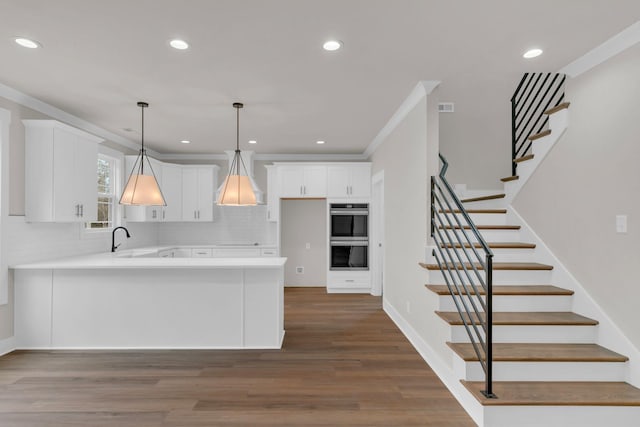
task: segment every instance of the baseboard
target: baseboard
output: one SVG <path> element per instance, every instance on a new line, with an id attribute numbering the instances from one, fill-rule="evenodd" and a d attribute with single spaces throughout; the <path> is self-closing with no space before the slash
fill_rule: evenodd
<path id="1" fill-rule="evenodd" d="M 404 317 L 383 297 L 383 309 L 410 342 L 416 350 L 444 384 L 479 427 L 483 427 L 484 409 L 476 399 L 464 388 L 459 379 L 455 377 L 454 371 L 447 366 L 428 343 L 421 337 Z"/>
<path id="2" fill-rule="evenodd" d="M 15 350 L 16 346 L 15 337 L 11 337 L 1 340 L 0 341 L 0 356 L 2 356 L 11 352 Z"/>

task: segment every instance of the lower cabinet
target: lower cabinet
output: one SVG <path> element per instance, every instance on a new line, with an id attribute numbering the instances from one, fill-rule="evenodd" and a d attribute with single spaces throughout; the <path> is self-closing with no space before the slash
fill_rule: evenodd
<path id="1" fill-rule="evenodd" d="M 371 289 L 371 275 L 370 271 L 329 271 L 327 274 L 327 293 L 370 293 Z"/>

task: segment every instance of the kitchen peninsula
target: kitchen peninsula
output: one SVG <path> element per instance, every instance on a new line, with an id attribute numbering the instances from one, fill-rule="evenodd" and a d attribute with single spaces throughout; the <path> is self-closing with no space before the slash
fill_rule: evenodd
<path id="1" fill-rule="evenodd" d="M 283 272 L 286 258 L 274 257 L 237 258 L 158 257 L 159 251 L 134 251 L 113 254 L 96 254 L 14 266 L 15 306 L 15 333 L 17 349 L 82 349 L 197 348 L 220 349 L 255 348 L 280 348 L 284 335 L 283 298 Z"/>

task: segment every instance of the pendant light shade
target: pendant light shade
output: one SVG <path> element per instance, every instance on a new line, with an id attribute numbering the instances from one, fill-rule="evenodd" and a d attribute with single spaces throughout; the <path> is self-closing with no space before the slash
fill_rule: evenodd
<path id="1" fill-rule="evenodd" d="M 257 205 L 256 198 L 251 181 L 248 175 L 247 169 L 242 159 L 241 152 L 239 149 L 239 110 L 244 107 L 242 103 L 234 103 L 232 107 L 236 108 L 237 118 L 237 143 L 234 157 L 229 169 L 229 173 L 225 180 L 217 202 L 218 205 L 225 206 L 253 206 Z M 244 170 L 244 175 L 241 171 Z"/>
<path id="2" fill-rule="evenodd" d="M 137 104 L 141 109 L 142 118 L 141 143 L 141 148 L 130 174 L 128 180 L 121 197 L 119 203 L 123 205 L 156 206 L 166 206 L 165 200 L 144 147 L 144 108 L 148 108 L 148 103 L 144 102 L 138 102 Z"/>

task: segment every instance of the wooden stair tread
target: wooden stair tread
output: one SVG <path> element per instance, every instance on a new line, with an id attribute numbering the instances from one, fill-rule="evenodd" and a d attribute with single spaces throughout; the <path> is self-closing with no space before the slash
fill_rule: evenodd
<path id="1" fill-rule="evenodd" d="M 469 209 L 465 211 L 470 214 L 506 214 L 508 210 L 504 209 Z M 450 214 L 452 213 L 457 214 L 461 213 L 461 211 L 456 209 L 457 210 L 450 211 L 452 210 L 439 210 L 439 213 L 443 213 Z"/>
<path id="2" fill-rule="evenodd" d="M 640 406 L 640 389 L 636 388 L 625 382 L 534 382 L 528 381 L 500 382 L 493 382 L 493 392 L 499 398 L 487 399 L 480 391 L 485 389 L 484 382 L 472 382 L 463 380 L 462 383 L 482 405 L 491 406 L 512 405 L 559 406 Z"/>
<path id="3" fill-rule="evenodd" d="M 566 109 L 570 106 L 570 102 L 567 101 L 560 104 L 545 111 L 544 112 L 545 115 L 551 115 L 564 109 Z"/>
<path id="4" fill-rule="evenodd" d="M 554 266 L 538 263 L 510 262 L 498 262 L 493 264 L 493 270 L 552 270 Z M 419 263 L 420 266 L 428 270 L 439 270 L 438 264 L 433 264 Z M 469 269 L 472 267 L 469 263 L 465 263 L 464 268 Z M 458 263 L 454 266 L 458 269 L 462 269 L 462 266 Z M 480 264 L 474 264 L 477 269 L 483 269 Z M 455 267 L 451 264 L 450 264 L 450 268 Z"/>
<path id="5" fill-rule="evenodd" d="M 491 200 L 504 198 L 506 194 L 492 194 L 494 195 L 483 196 L 471 198 L 469 198 L 461 200 L 462 203 Z"/>
<path id="6" fill-rule="evenodd" d="M 550 134 L 551 134 L 551 130 L 550 129 L 546 129 L 548 130 L 545 130 L 536 134 L 532 135 L 528 137 L 528 140 L 533 141 L 541 138 Z"/>
<path id="7" fill-rule="evenodd" d="M 493 325 L 537 325 L 542 326 L 546 325 L 581 326 L 593 326 L 598 324 L 598 321 L 580 315 L 572 312 L 493 312 Z M 436 314 L 451 325 L 463 325 L 459 312 L 446 312 L 436 311 Z M 479 321 L 478 316 L 474 315 L 475 321 Z M 480 317 L 485 318 L 483 312 Z M 465 314 L 467 321 L 469 318 Z"/>
<path id="8" fill-rule="evenodd" d="M 513 161 L 514 163 L 518 163 L 530 160 L 534 158 L 534 155 L 532 154 L 531 154 L 518 158 L 514 159 Z"/>
<path id="9" fill-rule="evenodd" d="M 537 246 L 532 243 L 514 242 L 488 242 L 488 247 L 495 249 L 533 249 Z M 449 248 L 453 247 L 456 248 L 460 248 L 464 246 L 459 243 L 449 243 L 445 244 L 441 244 L 441 247 L 445 247 Z M 483 246 L 478 242 L 474 242 L 473 246 L 476 248 L 480 248 Z M 469 248 L 472 247 L 470 243 L 465 242 L 464 245 L 465 248 Z"/>
<path id="10" fill-rule="evenodd" d="M 569 296 L 575 293 L 571 290 L 561 288 L 551 285 L 493 285 L 493 296 Z M 450 295 L 449 288 L 445 285 L 436 285 L 428 284 L 424 286 L 431 291 L 439 295 Z M 470 294 L 475 294 L 472 288 L 468 287 L 467 290 Z M 484 291 L 481 287 L 479 290 L 481 295 L 484 295 Z M 458 294 L 454 287 L 454 294 Z"/>
<path id="11" fill-rule="evenodd" d="M 512 176 L 501 178 L 502 183 L 503 182 L 508 182 L 516 180 L 520 179 L 519 178 L 519 176 L 515 175 L 516 176 Z"/>
<path id="12" fill-rule="evenodd" d="M 547 343 L 493 343 L 493 361 L 528 362 L 618 362 L 622 363 L 628 361 L 628 357 L 619 354 L 596 344 L 569 344 Z M 455 343 L 447 342 L 448 346 L 461 358 L 465 361 L 479 361 L 471 343 Z"/>
<path id="13" fill-rule="evenodd" d="M 518 230 L 522 227 L 518 225 L 476 225 L 477 230 Z M 442 226 L 441 224 L 438 229 L 460 229 L 460 226 L 456 225 L 452 226 L 446 225 Z M 461 228 L 468 230 L 472 228 L 470 226 L 466 225 Z"/>

